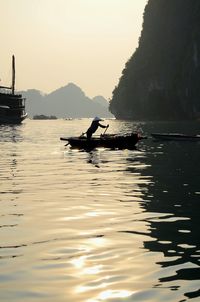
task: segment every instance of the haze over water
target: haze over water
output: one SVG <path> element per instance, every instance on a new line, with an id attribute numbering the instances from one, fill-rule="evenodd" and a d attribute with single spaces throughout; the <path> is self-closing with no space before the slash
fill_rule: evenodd
<path id="1" fill-rule="evenodd" d="M 149 137 L 139 143 L 137 150 L 114 150 L 100 149 L 87 152 L 72 150 L 58 139 L 62 136 L 78 135 L 86 130 L 90 123 L 89 119 L 67 121 L 63 120 L 47 121 L 26 120 L 21 126 L 0 126 L 0 301 L 6 302 L 17 301 L 62 302 L 66 301 L 95 302 L 104 301 L 147 302 L 166 301 L 176 302 L 185 301 L 199 301 L 199 278 L 200 274 L 199 263 L 200 256 L 199 223 L 200 204 L 199 169 L 200 143 L 188 142 L 156 142 L 150 136 L 151 132 L 170 132 L 199 133 L 199 123 L 139 123 L 110 120 L 105 122 L 110 124 L 109 133 L 124 133 L 139 130 Z"/>

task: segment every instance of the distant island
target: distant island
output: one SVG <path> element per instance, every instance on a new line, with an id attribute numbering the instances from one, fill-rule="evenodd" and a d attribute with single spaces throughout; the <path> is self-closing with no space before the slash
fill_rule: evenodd
<path id="1" fill-rule="evenodd" d="M 199 83 L 200 75 L 200 37 L 199 33 L 200 25 L 200 0 L 175 0 L 171 1 L 163 0 L 149 0 L 145 8 L 143 27 L 139 41 L 139 46 L 126 64 L 118 84 L 114 89 L 112 98 L 110 104 L 110 110 L 118 119 L 151 120 L 178 120 L 183 119 L 187 120 L 198 119 L 200 116 L 200 87 Z"/>
<path id="2" fill-rule="evenodd" d="M 51 116 L 41 115 L 34 115 L 33 118 L 35 120 L 53 120 L 57 119 L 57 117 L 52 115 Z"/>
<path id="3" fill-rule="evenodd" d="M 68 83 L 67 85 L 56 90 L 48 94 L 45 94 L 38 90 L 34 89 L 30 89 L 26 91 L 21 92 L 26 99 L 26 110 L 30 118 L 33 118 L 35 116 L 55 116 L 58 118 L 88 118 L 96 116 L 107 118 L 112 118 L 113 116 L 109 111 L 109 104 L 107 100 L 102 96 L 96 96 L 92 99 L 86 96 L 84 92 L 76 85 L 72 83 Z"/>

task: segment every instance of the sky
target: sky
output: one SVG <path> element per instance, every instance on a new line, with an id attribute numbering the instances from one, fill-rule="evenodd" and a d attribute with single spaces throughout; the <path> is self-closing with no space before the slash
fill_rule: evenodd
<path id="1" fill-rule="evenodd" d="M 113 89 L 118 83 L 126 63 L 137 47 L 142 27 L 144 10 L 147 0 L 0 0 L 0 25 L 1 39 L 0 62 L 0 85 L 10 86 L 11 80 L 11 56 L 15 54 L 16 64 L 16 90 L 38 89 L 46 94 L 69 83 L 73 83 L 80 87 L 89 98 L 97 95 L 101 95 L 108 99 L 111 98 Z"/>

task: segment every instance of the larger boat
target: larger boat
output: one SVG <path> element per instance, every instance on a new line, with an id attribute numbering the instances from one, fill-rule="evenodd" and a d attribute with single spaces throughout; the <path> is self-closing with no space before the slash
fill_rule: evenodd
<path id="1" fill-rule="evenodd" d="M 0 124 L 18 124 L 20 123 L 26 118 L 27 114 L 25 111 L 25 98 L 23 98 L 21 94 L 15 94 L 15 58 L 16 57 L 12 56 L 12 87 L 0 86 Z"/>

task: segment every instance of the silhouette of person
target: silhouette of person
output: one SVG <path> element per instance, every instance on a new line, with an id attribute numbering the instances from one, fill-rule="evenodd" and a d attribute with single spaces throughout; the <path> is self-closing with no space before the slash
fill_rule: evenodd
<path id="1" fill-rule="evenodd" d="M 86 132 L 87 138 L 87 139 L 91 139 L 92 136 L 94 132 L 95 133 L 98 128 L 99 127 L 104 128 L 108 128 L 109 126 L 110 125 L 105 125 L 107 126 L 100 124 L 100 121 L 104 121 L 101 118 L 97 117 L 95 117 L 92 122 L 90 126 Z"/>

